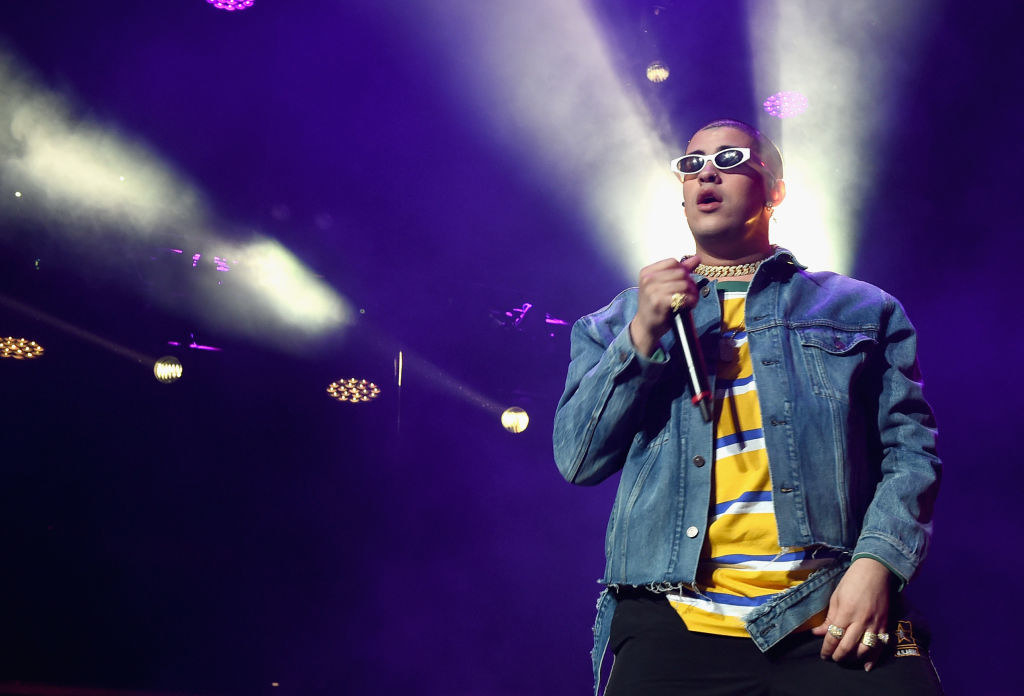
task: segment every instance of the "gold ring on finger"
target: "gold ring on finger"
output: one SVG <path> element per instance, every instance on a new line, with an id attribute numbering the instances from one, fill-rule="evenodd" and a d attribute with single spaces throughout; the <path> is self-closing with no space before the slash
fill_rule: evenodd
<path id="1" fill-rule="evenodd" d="M 864 645 L 868 647 L 874 647 L 878 644 L 879 638 L 878 634 L 871 632 L 865 632 L 862 636 L 860 642 Z"/>
<path id="2" fill-rule="evenodd" d="M 846 630 L 833 624 L 829 624 L 827 628 L 827 632 L 833 637 L 839 639 L 842 637 Z"/>
<path id="3" fill-rule="evenodd" d="M 876 634 L 879 641 L 883 644 L 887 644 L 891 638 L 888 633 L 883 632 Z"/>
<path id="4" fill-rule="evenodd" d="M 682 293 L 675 293 L 671 296 L 670 303 L 673 312 L 679 312 L 684 307 L 685 307 L 688 301 L 688 297 Z"/>

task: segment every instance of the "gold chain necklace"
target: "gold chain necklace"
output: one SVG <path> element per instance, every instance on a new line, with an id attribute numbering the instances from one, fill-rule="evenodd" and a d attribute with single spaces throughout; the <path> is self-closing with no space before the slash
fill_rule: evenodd
<path id="1" fill-rule="evenodd" d="M 716 278 L 741 276 L 755 273 L 757 269 L 767 258 L 756 261 L 737 265 L 712 265 L 700 264 L 695 267 L 694 273 L 701 275 L 708 278 Z M 776 248 L 773 244 L 771 252 L 773 254 Z"/>

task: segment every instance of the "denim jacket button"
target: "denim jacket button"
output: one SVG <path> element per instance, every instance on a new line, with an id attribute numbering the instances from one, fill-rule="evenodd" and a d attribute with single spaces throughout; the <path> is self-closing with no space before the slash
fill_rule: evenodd
<path id="1" fill-rule="evenodd" d="M 701 293 L 703 297 L 707 297 L 710 293 L 710 285 L 706 285 L 702 288 Z"/>
<path id="2" fill-rule="evenodd" d="M 699 531 L 696 526 L 691 526 L 686 529 L 686 534 L 690 539 L 694 538 L 698 535 Z"/>
<path id="3" fill-rule="evenodd" d="M 693 464 L 698 467 L 703 467 L 705 463 L 705 459 L 700 455 L 695 455 L 692 460 Z"/>

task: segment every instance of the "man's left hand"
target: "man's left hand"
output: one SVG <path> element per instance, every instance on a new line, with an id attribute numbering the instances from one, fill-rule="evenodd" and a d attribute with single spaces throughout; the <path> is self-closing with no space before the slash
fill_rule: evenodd
<path id="1" fill-rule="evenodd" d="M 862 638 L 866 632 L 875 634 L 884 633 L 888 622 L 890 585 L 892 577 L 885 565 L 871 558 L 860 558 L 852 562 L 830 598 L 827 616 L 824 622 L 812 630 L 813 634 L 824 637 L 821 652 L 821 658 L 837 661 L 853 658 L 864 662 L 864 670 L 870 670 L 884 645 L 880 639 L 874 647 L 863 644 Z M 841 638 L 837 638 L 827 631 L 830 625 L 844 629 Z"/>

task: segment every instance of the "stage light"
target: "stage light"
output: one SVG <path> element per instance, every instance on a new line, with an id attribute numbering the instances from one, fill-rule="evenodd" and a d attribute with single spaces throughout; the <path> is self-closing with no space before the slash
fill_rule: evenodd
<path id="1" fill-rule="evenodd" d="M 807 97 L 798 92 L 792 91 L 784 91 L 773 94 L 764 101 L 763 106 L 765 112 L 780 119 L 789 118 L 804 113 L 808 107 L 808 102 Z"/>
<path id="2" fill-rule="evenodd" d="M 229 11 L 240 11 L 248 8 L 252 6 L 255 0 L 207 0 L 207 3 L 218 9 Z"/>
<path id="3" fill-rule="evenodd" d="M 667 65 L 657 60 L 649 64 L 646 69 L 646 77 L 651 82 L 657 84 L 665 82 L 670 77 L 670 71 Z"/>
<path id="4" fill-rule="evenodd" d="M 30 341 L 24 338 L 7 337 L 0 339 L 0 358 L 12 358 L 17 360 L 34 359 L 42 356 L 44 352 L 44 348 L 34 341 Z"/>
<path id="5" fill-rule="evenodd" d="M 153 370 L 155 378 L 162 383 L 171 383 L 180 379 L 183 373 L 183 367 L 178 359 L 173 356 L 165 356 L 155 361 Z"/>
<path id="6" fill-rule="evenodd" d="M 847 274 L 852 268 L 860 222 L 856 218 L 871 187 L 877 184 L 875 149 L 883 141 L 888 120 L 898 117 L 901 68 L 910 61 L 927 20 L 922 21 L 926 3 L 889 3 L 876 0 L 837 4 L 825 12 L 817 0 L 767 0 L 747 4 L 747 24 L 756 94 L 772 94 L 781 84 L 801 90 L 776 93 L 777 103 L 766 103 L 758 125 L 779 140 L 785 162 L 786 199 L 778 209 L 771 240 L 794 251 L 801 262 L 816 270 L 832 270 Z M 786 118 L 801 107 L 804 99 L 814 107 L 803 110 L 799 118 Z M 878 23 L 879 12 L 885 12 L 885 22 Z"/>
<path id="7" fill-rule="evenodd" d="M 203 345 L 197 344 L 193 339 L 192 343 L 184 344 L 184 347 L 194 350 L 198 350 L 218 352 L 222 350 L 221 348 L 207 345 Z M 176 341 L 167 341 L 168 345 L 178 347 L 182 347 L 183 343 Z"/>
<path id="8" fill-rule="evenodd" d="M 349 378 L 330 383 L 326 390 L 329 396 L 343 403 L 359 403 L 368 402 L 380 396 L 380 388 L 375 384 L 365 379 Z"/>
<path id="9" fill-rule="evenodd" d="M 593 3 L 585 0 L 519 0 L 515 2 L 409 3 L 403 19 L 415 24 L 418 37 L 436 42 L 442 54 L 450 57 L 447 80 L 470 103 L 479 127 L 493 148 L 502 150 L 506 164 L 550 191 L 556 191 L 560 202 L 584 217 L 611 266 L 622 268 L 624 282 L 635 281 L 636 270 L 663 257 L 683 255 L 691 245 L 680 206 L 681 192 L 666 163 L 677 154 L 660 136 L 659 126 L 646 107 L 636 81 L 618 72 L 622 62 L 610 49 Z M 454 51 L 445 27 L 454 25 L 470 27 Z M 644 58 L 641 67 L 660 55 L 654 52 Z M 660 6 L 651 13 L 661 15 Z"/>
<path id="10" fill-rule="evenodd" d="M 528 427 L 529 419 L 528 413 L 523 409 L 519 407 L 508 407 L 501 415 L 501 423 L 504 428 L 510 432 L 516 434 L 523 432 Z"/>
<path id="11" fill-rule="evenodd" d="M 289 250 L 276 240 L 259 237 L 248 243 L 236 246 L 225 245 L 227 254 L 223 257 L 238 260 L 231 269 L 234 283 L 249 290 L 245 300 L 247 306 L 257 299 L 265 327 L 268 320 L 277 321 L 278 327 L 286 329 L 295 337 L 317 335 L 348 325 L 352 322 L 353 309 L 332 287 L 314 274 Z M 246 317 L 248 309 L 236 303 L 233 307 L 235 317 Z M 223 321 L 230 322 L 232 318 L 226 316 Z"/>
<path id="12" fill-rule="evenodd" d="M 169 162 L 144 144 L 108 125 L 81 119 L 79 112 L 84 111 L 59 94 L 36 83 L 31 70 L 0 49 L 0 150 L 11 155 L 0 159 L 0 180 L 28 188 L 31 195 L 14 192 L 19 216 L 25 216 L 89 253 L 89 262 L 108 263 L 122 252 L 124 235 L 141 239 L 171 232 L 181 235 L 184 249 L 198 268 L 210 257 L 219 272 L 231 271 L 233 285 L 242 286 L 241 293 L 223 293 L 213 283 L 198 290 L 206 295 L 192 307 L 213 325 L 291 350 L 300 350 L 306 341 L 347 326 L 351 310 L 343 297 L 281 244 L 221 219 L 209 208 L 201 191 L 172 168 Z M 179 296 L 154 283 L 149 290 L 153 301 L 170 305 Z M 0 205 L 0 216 L 8 211 Z"/>

